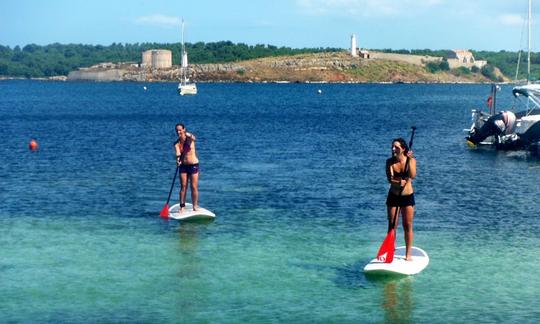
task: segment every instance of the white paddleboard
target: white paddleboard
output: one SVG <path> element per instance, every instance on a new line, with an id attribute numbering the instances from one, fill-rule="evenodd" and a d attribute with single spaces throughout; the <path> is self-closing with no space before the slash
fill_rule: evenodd
<path id="1" fill-rule="evenodd" d="M 181 214 L 180 211 L 180 204 L 175 204 L 169 208 L 169 217 L 174 219 L 181 220 L 207 220 L 215 218 L 215 214 L 207 209 L 199 207 L 197 211 L 193 211 L 193 207 L 191 203 L 186 203 L 186 206 Z"/>
<path id="2" fill-rule="evenodd" d="M 386 263 L 379 261 L 375 258 L 364 267 L 364 271 L 366 274 L 381 275 L 414 275 L 426 268 L 429 262 L 429 257 L 425 251 L 417 247 L 412 247 L 411 249 L 412 261 L 405 261 L 405 246 L 396 247 L 392 263 Z"/>

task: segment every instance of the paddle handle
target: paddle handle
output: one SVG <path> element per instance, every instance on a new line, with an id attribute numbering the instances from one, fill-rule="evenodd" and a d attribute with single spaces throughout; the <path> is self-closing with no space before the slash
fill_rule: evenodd
<path id="1" fill-rule="evenodd" d="M 413 145 L 413 141 L 416 129 L 416 128 L 417 127 L 413 126 L 411 127 L 412 131 L 409 143 L 409 150 L 411 150 Z M 408 172 L 409 162 L 410 160 L 408 155 L 407 154 L 406 162 L 404 170 L 404 172 Z M 403 192 L 403 189 L 402 190 Z M 401 196 L 401 193 L 400 194 Z"/>

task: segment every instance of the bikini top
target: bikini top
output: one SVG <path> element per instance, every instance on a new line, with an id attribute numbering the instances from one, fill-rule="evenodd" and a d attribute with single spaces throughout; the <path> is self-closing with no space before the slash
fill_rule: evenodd
<path id="1" fill-rule="evenodd" d="M 408 177 L 408 171 L 407 173 L 405 172 L 395 172 L 394 174 L 394 178 L 395 177 L 405 178 Z"/>
<path id="2" fill-rule="evenodd" d="M 191 148 L 192 138 L 190 137 L 186 137 L 186 139 L 183 144 L 182 147 L 182 153 L 186 153 L 190 152 Z M 175 145 L 179 143 L 180 139 L 179 139 L 175 141 L 174 144 Z"/>
<path id="3" fill-rule="evenodd" d="M 408 173 L 409 168 L 408 167 L 408 163 L 406 163 L 405 167 L 407 170 L 407 172 L 403 171 L 397 172 L 391 166 L 391 170 L 392 174 L 394 177 L 407 178 L 409 177 L 409 171 Z"/>

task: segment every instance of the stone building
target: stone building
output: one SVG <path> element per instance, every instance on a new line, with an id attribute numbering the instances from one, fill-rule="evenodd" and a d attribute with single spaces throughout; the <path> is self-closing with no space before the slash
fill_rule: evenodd
<path id="1" fill-rule="evenodd" d="M 448 64 L 451 69 L 455 68 L 464 67 L 471 68 L 474 66 L 481 68 L 488 63 L 484 60 L 475 60 L 473 54 L 468 50 L 452 50 L 447 57 Z"/>
<path id="2" fill-rule="evenodd" d="M 364 49 L 360 49 L 359 51 L 358 49 L 358 54 L 360 58 L 362 58 L 369 59 L 370 57 L 370 53 L 369 51 Z"/>

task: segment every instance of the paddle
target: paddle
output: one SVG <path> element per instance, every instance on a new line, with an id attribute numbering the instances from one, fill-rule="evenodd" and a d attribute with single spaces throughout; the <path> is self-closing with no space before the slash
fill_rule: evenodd
<path id="1" fill-rule="evenodd" d="M 160 213 L 160 216 L 166 219 L 168 218 L 169 214 L 169 203 L 174 186 L 175 180 L 177 176 L 179 168 L 179 165 L 177 165 L 170 190 L 169 193 L 166 204 L 165 204 Z"/>
<path id="2" fill-rule="evenodd" d="M 399 207 L 396 207 L 392 223 L 391 229 L 388 233 L 386 237 L 381 245 L 376 258 L 380 261 L 386 263 L 392 263 L 394 257 L 395 245 L 395 227 L 399 212 Z M 416 127 L 412 126 L 412 130 L 411 137 L 409 143 L 409 150 L 412 149 L 414 135 L 415 133 Z M 409 157 L 407 156 L 404 173 L 408 172 L 409 161 Z M 402 186 L 398 195 L 401 196 L 404 189 Z"/>

